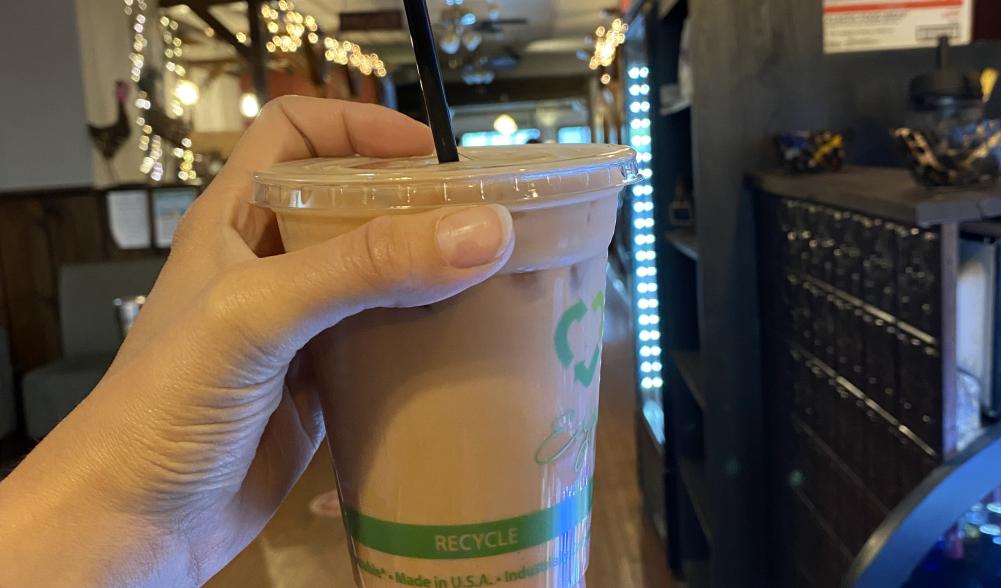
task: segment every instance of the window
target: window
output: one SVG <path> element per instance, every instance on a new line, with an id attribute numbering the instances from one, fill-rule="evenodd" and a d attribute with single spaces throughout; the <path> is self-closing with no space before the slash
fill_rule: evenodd
<path id="1" fill-rule="evenodd" d="M 560 127 L 557 136 L 558 142 L 562 144 L 571 143 L 591 143 L 591 129 L 586 126 Z"/>
<path id="2" fill-rule="evenodd" d="M 504 135 L 495 131 L 474 132 L 464 133 L 461 137 L 460 142 L 461 146 L 489 146 L 512 145 L 524 144 L 530 139 L 538 139 L 541 133 L 539 129 L 520 129 L 511 135 Z"/>

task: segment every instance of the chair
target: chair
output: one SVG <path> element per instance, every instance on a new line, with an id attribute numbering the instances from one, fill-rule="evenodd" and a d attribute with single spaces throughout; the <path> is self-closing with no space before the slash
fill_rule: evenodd
<path id="1" fill-rule="evenodd" d="M 118 297 L 145 294 L 149 292 L 164 262 L 162 257 L 137 260 L 64 265 L 60 268 L 58 294 L 63 358 L 27 373 L 23 381 L 23 403 L 27 432 L 31 438 L 40 439 L 53 428 L 94 388 L 108 368 L 121 342 L 121 337 L 113 302 Z"/>

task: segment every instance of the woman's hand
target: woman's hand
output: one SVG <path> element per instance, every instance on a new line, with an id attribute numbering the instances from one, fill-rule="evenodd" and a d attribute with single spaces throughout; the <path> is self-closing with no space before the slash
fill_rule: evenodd
<path id="1" fill-rule="evenodd" d="M 178 229 L 173 251 L 130 335 L 101 383 L 0 486 L 0 586 L 195 586 L 213 576 L 260 532 L 312 457 L 325 432 L 307 358 L 297 354 L 312 337 L 347 316 L 373 306 L 421 306 L 448 297 L 487 278 L 504 264 L 513 246 L 510 215 L 500 206 L 483 206 L 381 218 L 350 233 L 299 251 L 284 254 L 272 212 L 249 205 L 252 173 L 276 162 L 319 156 L 363 155 L 390 157 L 429 153 L 433 147 L 428 128 L 382 107 L 291 96 L 269 103 L 245 134 L 223 171 L 193 206 Z"/>

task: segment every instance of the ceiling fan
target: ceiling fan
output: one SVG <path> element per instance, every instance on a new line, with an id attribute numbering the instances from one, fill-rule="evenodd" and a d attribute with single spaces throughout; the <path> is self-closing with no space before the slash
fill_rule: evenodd
<path id="1" fill-rule="evenodd" d="M 511 25 L 527 25 L 529 21 L 525 18 L 498 18 L 489 18 L 482 20 L 477 20 L 471 27 L 481 33 L 499 34 L 503 32 L 501 27 Z"/>
<path id="2" fill-rule="evenodd" d="M 522 60 L 521 54 L 512 46 L 507 45 L 493 49 L 489 54 L 482 51 L 469 52 L 461 55 L 450 56 L 443 62 L 449 69 L 467 69 L 471 66 L 496 70 L 507 70 L 515 68 Z"/>
<path id="3" fill-rule="evenodd" d="M 529 21 L 524 18 L 502 18 L 495 0 L 488 0 L 488 10 L 485 18 L 478 17 L 476 13 L 464 6 L 464 0 L 446 0 L 447 6 L 441 12 L 439 21 L 435 27 L 442 31 L 438 36 L 440 49 L 448 55 L 455 55 L 463 48 L 471 52 L 476 51 L 482 42 L 484 34 L 499 35 L 503 33 L 502 27 L 512 25 L 525 25 Z"/>

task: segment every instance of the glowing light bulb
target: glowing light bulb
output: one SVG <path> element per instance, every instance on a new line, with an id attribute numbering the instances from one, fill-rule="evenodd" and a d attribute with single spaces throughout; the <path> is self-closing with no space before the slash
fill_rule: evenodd
<path id="1" fill-rule="evenodd" d="M 439 40 L 439 44 L 441 48 L 446 54 L 453 55 L 457 53 L 462 43 L 460 36 L 454 31 L 450 30 L 441 36 Z"/>
<path id="2" fill-rule="evenodd" d="M 482 44 L 482 34 L 472 30 L 468 30 L 461 36 L 462 45 L 469 51 L 474 51 Z"/>
<path id="3" fill-rule="evenodd" d="M 256 117 L 260 110 L 260 105 L 256 96 L 252 93 L 246 93 L 241 96 L 240 103 L 240 111 L 243 116 L 249 118 Z"/>
<path id="4" fill-rule="evenodd" d="M 510 136 L 517 132 L 518 126 L 515 120 L 509 114 L 502 114 L 496 118 L 493 124 L 493 128 L 498 132 L 506 136 Z"/>

